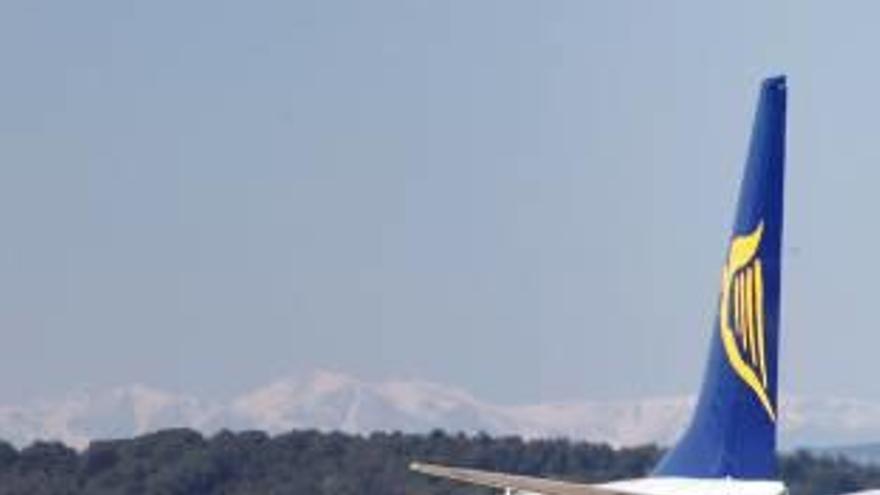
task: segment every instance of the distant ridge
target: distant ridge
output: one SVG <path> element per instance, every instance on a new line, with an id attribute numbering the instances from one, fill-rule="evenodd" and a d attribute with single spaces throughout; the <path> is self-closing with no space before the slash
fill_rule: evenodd
<path id="1" fill-rule="evenodd" d="M 133 385 L 106 389 L 84 388 L 61 397 L 26 404 L 0 406 L 0 437 L 21 447 L 36 440 L 57 440 L 82 449 L 93 439 L 129 437 L 168 427 L 189 427 L 209 434 L 222 429 L 260 429 L 271 433 L 310 428 L 361 433 L 388 431 L 424 432 L 436 429 L 474 433 L 482 431 L 495 435 L 518 435 L 529 438 L 564 437 L 628 446 L 651 443 L 668 444 L 679 434 L 693 401 L 686 397 L 655 398 L 629 401 L 591 401 L 505 406 L 485 402 L 460 389 L 424 381 L 397 381 L 369 382 L 344 374 L 317 370 L 301 376 L 288 376 L 224 402 L 171 393 L 142 385 Z M 880 403 L 854 400 L 796 398 L 782 403 L 782 446 L 816 446 L 870 442 L 880 438 Z"/>

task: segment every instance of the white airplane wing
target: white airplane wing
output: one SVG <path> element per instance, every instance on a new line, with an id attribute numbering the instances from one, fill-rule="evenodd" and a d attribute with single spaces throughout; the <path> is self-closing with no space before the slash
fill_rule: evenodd
<path id="1" fill-rule="evenodd" d="M 525 476 L 463 468 L 458 468 L 419 463 L 411 463 L 410 468 L 414 471 L 429 475 L 487 487 L 518 492 L 526 492 L 544 495 L 624 495 L 624 493 L 591 485 Z"/>
<path id="2" fill-rule="evenodd" d="M 785 495 L 786 491 L 784 484 L 778 481 L 768 480 L 739 480 L 730 478 L 714 479 L 703 479 L 672 477 L 652 477 L 622 480 L 599 484 L 585 484 L 479 470 L 418 463 L 412 463 L 411 469 L 420 473 L 470 484 L 503 490 L 508 493 L 539 495 Z M 853 493 L 844 495 L 880 495 L 880 491 Z"/>

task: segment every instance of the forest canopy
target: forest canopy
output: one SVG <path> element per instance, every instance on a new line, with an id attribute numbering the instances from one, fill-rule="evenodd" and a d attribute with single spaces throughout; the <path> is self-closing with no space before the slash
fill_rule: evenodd
<path id="1" fill-rule="evenodd" d="M 94 442 L 81 453 L 60 443 L 38 442 L 19 450 L 5 442 L 0 442 L 0 494 L 191 494 L 414 495 L 474 495 L 494 492 L 410 473 L 406 466 L 415 460 L 587 482 L 596 482 L 646 475 L 663 452 L 655 446 L 615 449 L 605 445 L 559 439 L 526 441 L 517 437 L 492 438 L 486 435 L 447 434 L 439 430 L 429 434 L 376 433 L 366 436 L 310 431 L 294 431 L 273 437 L 258 431 L 224 432 L 208 437 L 189 429 L 171 429 L 130 439 Z M 780 473 L 794 495 L 833 495 L 870 487 L 880 487 L 880 468 L 857 464 L 842 458 L 818 457 L 804 451 L 780 457 Z"/>

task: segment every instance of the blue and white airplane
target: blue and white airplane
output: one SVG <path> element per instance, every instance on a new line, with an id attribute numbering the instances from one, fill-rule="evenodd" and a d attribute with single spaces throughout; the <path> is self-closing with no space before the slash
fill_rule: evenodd
<path id="1" fill-rule="evenodd" d="M 669 450 L 649 477 L 616 481 L 602 484 L 584 484 L 461 468 L 413 463 L 411 469 L 426 474 L 503 490 L 508 494 L 533 495 L 784 495 L 787 489 L 777 477 L 776 455 L 778 350 L 780 315 L 780 281 L 786 110 L 786 82 L 784 76 L 764 80 L 761 89 L 735 219 L 722 269 L 717 311 L 702 388 L 690 424 L 677 444 Z"/>

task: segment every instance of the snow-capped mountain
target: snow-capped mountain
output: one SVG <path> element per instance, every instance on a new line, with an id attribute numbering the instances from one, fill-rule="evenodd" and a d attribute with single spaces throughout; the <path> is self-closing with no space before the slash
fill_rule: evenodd
<path id="1" fill-rule="evenodd" d="M 682 429 L 692 406 L 692 399 L 684 397 L 610 402 L 579 402 L 504 406 L 482 401 L 461 390 L 437 384 L 417 381 L 368 382 L 343 374 L 320 371 L 302 377 L 290 376 L 225 402 L 211 401 L 162 391 L 139 385 L 106 389 L 82 389 L 57 400 L 45 400 L 21 406 L 0 406 L 0 437 L 21 446 L 36 440 L 59 440 L 77 447 L 85 447 L 91 439 L 128 437 L 168 427 L 190 427 L 209 434 L 225 428 L 237 430 L 256 429 L 277 433 L 297 428 L 311 428 L 359 433 L 378 431 L 426 432 L 438 428 L 454 431 L 520 435 L 526 437 L 564 437 L 624 445 L 671 442 Z M 782 405 L 782 444 L 790 446 L 819 445 L 864 442 L 880 439 L 880 404 L 856 400 L 795 398 Z"/>

